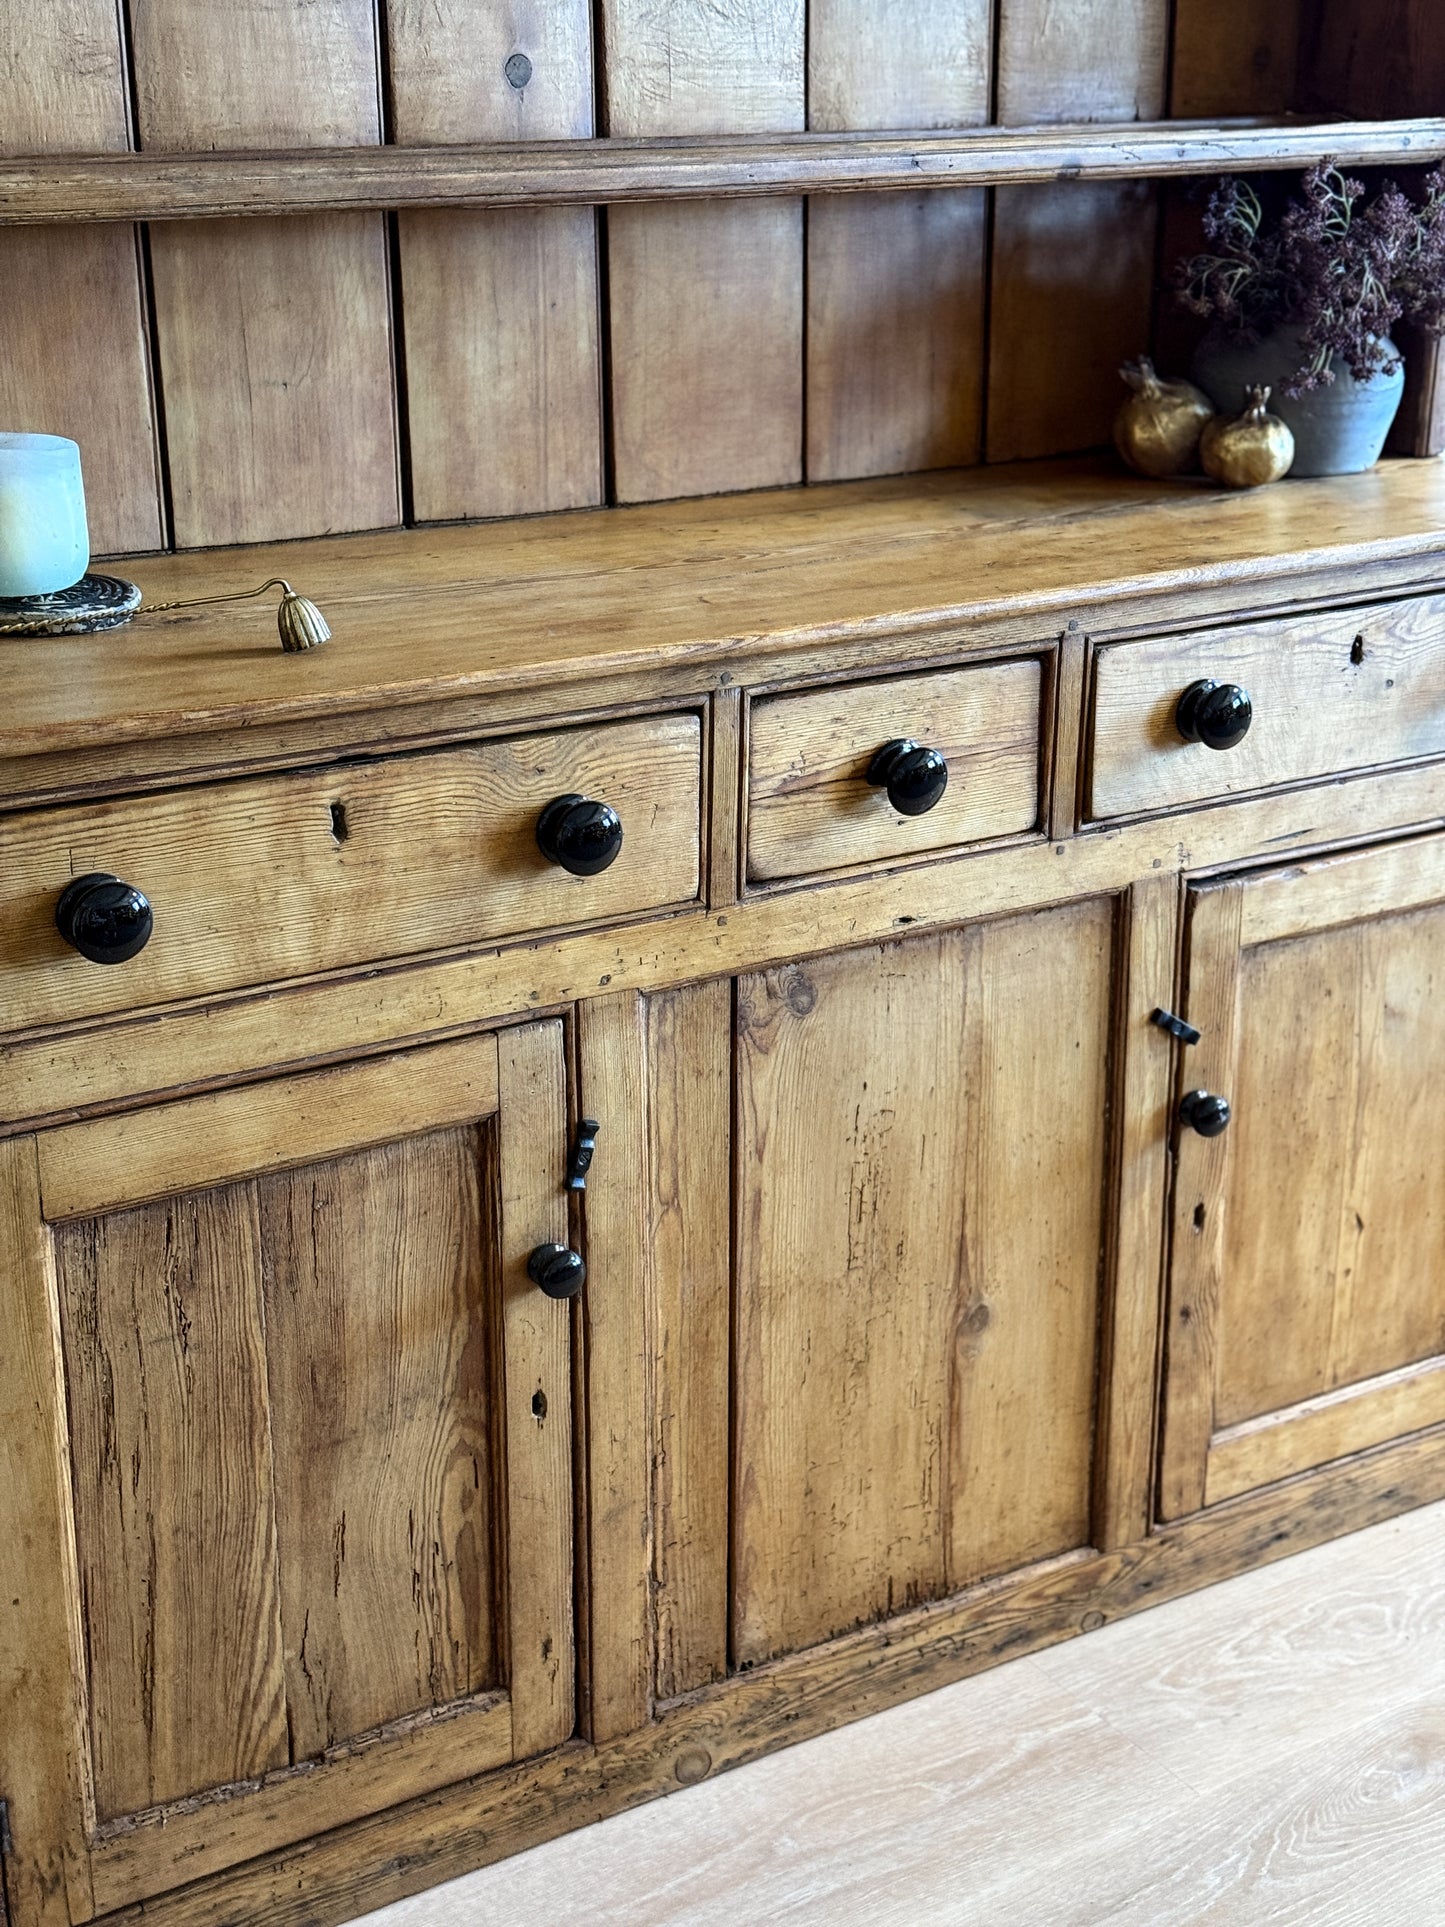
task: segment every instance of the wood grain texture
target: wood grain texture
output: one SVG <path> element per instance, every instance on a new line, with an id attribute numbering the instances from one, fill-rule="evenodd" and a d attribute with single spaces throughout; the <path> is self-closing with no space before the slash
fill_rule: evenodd
<path id="1" fill-rule="evenodd" d="M 77 1537 L 87 1654 L 91 1751 L 98 1815 L 107 1820 L 257 1775 L 288 1762 L 262 1298 L 262 1261 L 253 1186 L 244 1182 L 60 1226 L 54 1241 L 64 1326 Z"/>
<path id="2" fill-rule="evenodd" d="M 66 435 L 80 443 L 92 553 L 99 555 L 158 548 L 164 542 L 147 326 L 135 231 L 126 225 L 101 225 L 78 231 L 44 226 L 0 233 L 0 334 L 6 349 L 0 360 L 0 415 L 12 429 Z"/>
<path id="3" fill-rule="evenodd" d="M 1215 1371 L 1219 1310 L 1225 1267 L 1225 1205 L 1238 1139 L 1237 1130 L 1209 1140 L 1176 1123 L 1161 1449 L 1159 1512 L 1168 1521 L 1202 1505 L 1209 1443 L 1214 1429 Z M 1230 1095 L 1236 1088 L 1239 1025 L 1238 960 L 1242 885 L 1228 883 L 1191 893 L 1187 910 L 1185 1019 L 1202 1034 L 1178 1069 L 1176 1091 L 1203 1089 Z"/>
<path id="4" fill-rule="evenodd" d="M 586 0 L 400 0 L 385 0 L 392 140 L 403 145 L 552 138 L 583 139 L 593 135 L 592 20 Z M 505 68 L 514 54 L 525 55 L 531 69 L 523 87 L 512 85 Z"/>
<path id="5" fill-rule="evenodd" d="M 998 29 L 997 121 L 1006 126 L 1044 122 L 1155 119 L 1163 112 L 1169 27 L 1168 0 L 1033 0 L 1002 0 Z"/>
<path id="6" fill-rule="evenodd" d="M 1223 170 L 1300 170 L 1327 154 L 1348 165 L 1413 166 L 1445 155 L 1445 119 L 1322 121 L 1268 118 L 1254 120 L 1172 121 L 840 134 L 817 132 L 604 138 L 311 150 L 281 147 L 262 152 L 23 157 L 0 160 L 0 225 L 277 215 L 332 210 L 543 205 L 786 195 L 920 186 L 1178 177 Z"/>
<path id="7" fill-rule="evenodd" d="M 732 990 L 726 978 L 645 999 L 649 1197 L 646 1230 L 654 1310 L 655 1396 L 653 1583 L 656 1619 L 656 1694 L 664 1700 L 721 1679 L 727 1671 L 731 1060 Z"/>
<path id="8" fill-rule="evenodd" d="M 499 1488 L 494 1258 L 484 1245 L 496 1223 L 496 1199 L 483 1196 L 483 1148 L 475 1126 L 419 1135 L 261 1180 L 258 1188 L 291 1758 L 300 1761 L 402 1716 L 463 1700 L 500 1683 L 506 1641 L 499 1622 Z"/>
<path id="9" fill-rule="evenodd" d="M 651 1437 L 638 1417 L 652 1410 L 655 1313 L 648 1242 L 649 1199 L 646 1042 L 642 999 L 628 993 L 601 997 L 578 1012 L 579 1101 L 584 1113 L 598 1120 L 602 1132 L 585 1206 L 589 1279 L 583 1303 L 587 1365 L 590 1699 L 587 1736 L 599 1744 L 645 1725 L 651 1715 L 655 1673 L 651 1581 L 654 1533 Z"/>
<path id="10" fill-rule="evenodd" d="M 86 1848 L 85 1805 L 92 1796 L 83 1676 L 83 1645 L 67 1432 L 66 1392 L 55 1276 L 41 1214 L 34 1138 L 24 1137 L 0 1145 L 0 1309 L 7 1337 L 7 1368 L 0 1376 L 0 1762 L 14 1850 L 5 1857 L 3 1884 L 17 1927 L 65 1927 L 93 1912 Z"/>
<path id="11" fill-rule="evenodd" d="M 1148 340 L 1154 268 L 1155 193 L 1147 184 L 1069 183 L 1057 187 L 1001 188 L 996 191 L 987 416 L 987 456 L 991 462 L 1033 457 L 1106 444 L 1119 397 L 1118 366 Z"/>
<path id="12" fill-rule="evenodd" d="M 176 541 L 182 548 L 394 525 L 400 518 L 386 239 L 380 218 L 357 213 L 315 219 L 190 227 L 166 222 L 151 228 L 151 244 Z"/>
<path id="13" fill-rule="evenodd" d="M 1106 1549 L 1136 1541 L 1148 1531 L 1155 1474 L 1166 1213 L 1170 1176 L 1169 1151 L 1174 1075 L 1173 1053 L 1167 1033 L 1151 1021 L 1156 1008 L 1176 1009 L 1181 893 L 1178 877 L 1165 873 L 1137 881 L 1128 892 L 1118 1022 L 1115 1108 L 1116 1164 L 1109 1216 L 1112 1293 L 1102 1335 L 1099 1438 L 1096 1455 L 1095 1543 Z"/>
<path id="14" fill-rule="evenodd" d="M 418 521 L 518 514 L 596 504 L 603 498 L 596 215 L 589 208 L 405 213 L 398 222 L 411 488 Z M 551 7 L 521 0 L 498 6 L 389 0 L 388 45 L 394 139 L 406 142 L 587 138 L 594 132 L 591 12 L 584 0 Z M 530 77 L 521 89 L 510 84 L 505 67 L 515 54 L 530 61 Z"/>
<path id="15" fill-rule="evenodd" d="M 498 1039 L 500 1114 L 501 1278 L 507 1468 L 506 1553 L 509 1608 L 508 1676 L 512 1709 L 513 1758 L 523 1758 L 566 1740 L 575 1725 L 576 1642 L 574 1633 L 571 1306 L 545 1296 L 526 1274 L 526 1260 L 537 1243 L 566 1241 L 568 1226 L 563 1180 L 567 1150 L 567 1097 L 562 1025 L 554 1021 L 506 1030 Z"/>
<path id="16" fill-rule="evenodd" d="M 1043 670 L 1037 659 L 793 693 L 755 701 L 749 719 L 747 873 L 753 880 L 779 878 L 947 848 L 954 844 L 1026 832 L 1038 826 Z M 921 817 L 902 817 L 866 776 L 874 755 L 887 741 L 910 737 L 945 754 L 950 781 L 940 801 Z"/>
<path id="17" fill-rule="evenodd" d="M 1105 1097 L 1112 981 L 1112 909 L 1099 903 L 823 959 L 739 981 L 732 1648 L 741 1665 L 808 1645 L 1088 1538 Z M 1070 1039 L 1046 1065 L 1031 1052 L 1038 1008 L 1070 1010 Z M 842 1135 L 831 1157 L 821 1130 Z"/>
<path id="18" fill-rule="evenodd" d="M 716 691 L 711 702 L 708 801 L 707 898 L 709 909 L 720 908 L 737 901 L 741 866 L 744 744 L 742 691 L 737 686 Z"/>
<path id="19" fill-rule="evenodd" d="M 802 473 L 803 220 L 801 203 L 784 200 L 755 208 L 719 200 L 681 208 L 615 208 L 608 217 L 612 360 L 613 453 L 617 499 L 627 502 L 773 486 L 798 481 Z"/>
<path id="20" fill-rule="evenodd" d="M 1427 767 L 1339 782 L 1316 791 L 1231 804 L 1192 815 L 1185 840 L 1176 821 L 1163 819 L 1058 844 L 1035 840 L 971 854 L 954 863 L 916 865 L 824 882 L 805 892 L 760 893 L 718 914 L 668 915 L 627 929 L 597 928 L 546 941 L 423 960 L 387 971 L 289 985 L 281 1002 L 272 991 L 174 1008 L 162 1023 L 15 1038 L 0 1056 L 0 1116 L 51 1121 L 107 1110 L 156 1092 L 334 1059 L 476 1025 L 480 1010 L 499 1020 L 630 990 L 647 993 L 719 974 L 758 970 L 826 950 L 957 924 L 962 902 L 973 916 L 1004 914 L 1126 889 L 1140 875 L 1309 854 L 1357 836 L 1367 807 L 1380 835 L 1445 820 L 1445 773 Z M 277 1009 L 285 1010 L 286 1029 L 278 1051 Z"/>
<path id="21" fill-rule="evenodd" d="M 1305 780 L 1365 759 L 1371 764 L 1440 753 L 1445 744 L 1445 680 L 1439 643 L 1445 628 L 1445 598 L 1419 598 L 1156 639 L 1099 652 L 1095 682 L 1091 812 L 1100 816 L 1183 805 L 1277 783 Z M 1253 698 L 1256 720 L 1242 742 L 1224 755 L 1181 739 L 1173 716 L 1179 696 L 1192 681 L 1205 676 L 1241 684 Z"/>
<path id="22" fill-rule="evenodd" d="M 1201 117 L 1216 114 L 1268 114 L 1288 111 L 1295 103 L 1299 39 L 1304 8 L 1301 0 L 1280 0 L 1282 4 L 1261 8 L 1247 0 L 1175 0 L 1169 111 L 1177 117 Z"/>
<path id="23" fill-rule="evenodd" d="M 401 217 L 399 231 L 412 498 L 419 521 L 511 515 L 596 505 L 603 497 L 596 216 L 588 209 L 550 208 L 534 210 L 412 212 Z"/>
<path id="24" fill-rule="evenodd" d="M 975 189 L 914 194 L 825 196 L 809 201 L 807 319 L 807 476 L 815 481 L 966 465 L 979 459 L 984 382 L 986 196 Z"/>
<path id="25" fill-rule="evenodd" d="M 1279 1909 L 1293 1927 L 1322 1918 L 1356 1927 L 1408 1927 L 1441 1911 L 1445 1880 L 1432 1840 L 1445 1811 L 1439 1777 L 1419 1750 L 1445 1689 L 1438 1568 L 1445 1546 L 1445 1514 L 1436 1506 L 942 1691 L 844 1733 L 795 1747 L 687 1793 L 684 1804 L 636 1811 L 366 1918 L 360 1927 L 463 1927 L 511 1908 L 532 1915 L 558 1892 L 585 1893 L 597 1927 L 726 1927 L 734 1919 L 864 1920 L 889 1927 L 954 1916 L 1000 1921 L 1040 1918 L 1087 1927 L 1121 1909 L 1130 1921 L 1192 1920 L 1242 1927 Z"/>
<path id="26" fill-rule="evenodd" d="M 471 1867 L 675 1788 L 678 1756 L 707 1750 L 715 1774 L 776 1747 L 783 1732 L 793 1741 L 1075 1634 L 1086 1613 L 1112 1619 L 1438 1498 L 1445 1487 L 1445 1441 L 1436 1433 L 1361 1459 L 1327 1477 L 1312 1475 L 1191 1520 L 1117 1554 L 1068 1559 L 799 1656 L 739 1678 L 662 1712 L 657 1722 L 600 1749 L 573 1748 L 483 1782 L 462 1784 L 398 1816 L 381 1816 L 308 1843 L 277 1868 L 262 1862 L 147 1907 L 161 1927 L 221 1927 L 226 1920 L 269 1913 L 275 1927 L 306 1927 L 407 1893 Z"/>
<path id="27" fill-rule="evenodd" d="M 1241 497 L 1145 482 L 1092 459 L 779 491 L 733 503 L 697 502 L 447 530 L 403 531 L 138 562 L 133 571 L 151 602 L 250 587 L 278 572 L 301 580 L 345 637 L 345 647 L 287 659 L 275 646 L 274 612 L 256 602 L 140 619 L 120 635 L 52 638 L 43 653 L 6 641 L 7 708 L 0 720 L 0 777 L 9 795 L 27 792 L 13 759 L 124 747 L 125 787 L 183 769 L 275 756 L 278 729 L 289 760 L 315 758 L 315 733 L 297 726 L 325 716 L 328 737 L 377 749 L 451 730 L 470 713 L 534 723 L 539 703 L 622 702 L 705 687 L 747 665 L 749 680 L 873 670 L 880 660 L 947 660 L 985 645 L 1033 648 L 1072 614 L 1102 639 L 1121 628 L 1152 630 L 1298 605 L 1302 576 L 1321 603 L 1428 588 L 1445 516 L 1445 471 L 1431 462 L 1389 462 L 1364 475 L 1315 480 Z"/>
<path id="28" fill-rule="evenodd" d="M 100 1120 L 47 1132 L 38 1147 L 42 1194 L 48 1219 L 87 1217 L 164 1197 L 170 1191 L 200 1188 L 330 1158 L 348 1151 L 491 1115 L 499 1103 L 495 1051 L 488 1041 L 467 1040 L 251 1087 L 212 1092 L 148 1110 L 136 1116 Z"/>
<path id="29" fill-rule="evenodd" d="M 705 0 L 602 0 L 600 13 L 604 63 L 607 133 L 627 136 L 768 133 L 802 128 L 804 109 L 804 0 L 742 0 L 742 4 L 718 7 Z"/>
<path id="30" fill-rule="evenodd" d="M 945 5 L 930 5 L 924 0 L 813 0 L 808 19 L 808 125 L 817 130 L 924 128 L 955 128 L 979 124 L 989 118 L 992 19 L 984 0 L 951 0 Z"/>
<path id="31" fill-rule="evenodd" d="M 321 4 L 279 8 L 263 0 L 232 0 L 221 20 L 206 0 L 130 0 L 130 34 L 140 146 L 229 150 L 279 145 L 331 147 L 368 144 L 381 138 L 375 10 L 371 0 L 321 0 Z"/>
<path id="32" fill-rule="evenodd" d="M 784 202 L 753 210 L 709 202 L 676 209 L 620 209 L 607 220 L 611 338 L 613 467 L 617 500 L 628 502 L 768 486 L 801 479 L 802 404 L 803 236 L 801 204 Z M 700 0 L 604 0 L 601 13 L 606 132 L 624 136 L 800 131 L 804 117 L 804 9 L 801 0 L 747 0 L 746 5 L 720 8 Z"/>
<path id="33" fill-rule="evenodd" d="M 1090 1542 L 1106 1142 L 1114 995 L 1114 905 L 1096 899 L 1027 918 L 976 926 L 964 933 L 962 1084 L 967 1110 L 957 1297 L 950 1337 L 945 1532 L 949 1591 Z M 1052 1012 L 1049 1051 L 1036 1049 L 1039 1014 Z"/>
<path id="34" fill-rule="evenodd" d="M 120 224 L 69 233 L 46 227 L 0 235 L 0 417 L 9 429 L 67 435 L 81 444 L 91 545 L 94 554 L 158 548 L 163 536 L 145 304 L 136 233 Z M 56 4 L 0 18 L 0 153 L 123 152 L 130 146 L 128 98 L 118 0 L 56 0 Z"/>
<path id="35" fill-rule="evenodd" d="M 1299 52 L 1299 97 L 1302 105 L 1318 103 L 1332 111 L 1384 116 L 1409 112 L 1414 102 L 1439 100 L 1445 73 L 1445 45 L 1434 10 L 1406 0 L 1387 0 L 1383 6 L 1364 6 L 1355 0 L 1321 11 L 1306 9 L 1302 19 Z"/>
<path id="36" fill-rule="evenodd" d="M 467 944 L 514 929 L 634 912 L 663 898 L 685 903 L 699 889 L 700 729 L 695 714 L 615 723 L 599 730 L 567 732 L 211 789 L 202 812 L 187 791 L 3 822 L 0 840 L 14 849 L 8 868 L 18 917 L 5 951 L 6 990 L 19 1019 L 96 1013 L 442 944 Z M 160 933 L 123 972 L 101 972 L 64 948 L 53 926 L 53 905 L 77 862 L 124 875 L 149 894 Z M 573 791 L 607 798 L 632 830 L 615 862 L 600 876 L 581 880 L 544 861 L 535 842 L 536 817 L 552 797 Z M 415 862 L 417 835 L 425 835 L 426 862 Z"/>

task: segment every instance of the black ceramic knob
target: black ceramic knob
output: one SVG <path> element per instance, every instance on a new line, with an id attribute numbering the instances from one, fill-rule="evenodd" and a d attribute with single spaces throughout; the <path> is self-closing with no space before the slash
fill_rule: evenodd
<path id="1" fill-rule="evenodd" d="M 1187 1094 L 1181 1101 L 1179 1113 L 1182 1122 L 1203 1137 L 1212 1138 L 1222 1134 L 1230 1122 L 1231 1108 L 1227 1099 L 1204 1090 L 1197 1090 Z"/>
<path id="2" fill-rule="evenodd" d="M 911 738 L 893 739 L 877 751 L 869 766 L 866 780 L 875 787 L 886 787 L 890 804 L 899 813 L 906 816 L 922 815 L 933 808 L 942 798 L 948 784 L 948 765 L 941 751 L 920 745 Z"/>
<path id="3" fill-rule="evenodd" d="M 1248 691 L 1236 684 L 1204 679 L 1192 683 L 1179 698 L 1174 717 L 1180 734 L 1187 742 L 1198 742 L 1221 752 L 1236 746 L 1249 731 L 1252 721 L 1252 701 Z"/>
<path id="4" fill-rule="evenodd" d="M 91 962 L 116 965 L 135 957 L 145 946 L 154 930 L 151 904 L 141 892 L 108 873 L 90 873 L 74 879 L 61 894 L 56 906 L 55 923 L 63 939 Z"/>
<path id="5" fill-rule="evenodd" d="M 586 1265 L 580 1253 L 561 1243 L 544 1243 L 534 1248 L 528 1259 L 527 1268 L 529 1277 L 547 1296 L 560 1300 L 571 1298 L 581 1290 L 586 1278 Z"/>
<path id="6" fill-rule="evenodd" d="M 622 849 L 623 827 L 617 812 L 608 805 L 573 793 L 557 797 L 546 805 L 538 820 L 536 835 L 538 846 L 547 860 L 578 876 L 596 875 L 610 866 Z"/>

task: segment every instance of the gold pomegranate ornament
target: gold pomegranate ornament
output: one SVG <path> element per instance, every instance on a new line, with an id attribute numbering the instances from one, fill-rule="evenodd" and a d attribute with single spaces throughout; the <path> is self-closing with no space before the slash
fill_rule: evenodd
<path id="1" fill-rule="evenodd" d="M 1132 392 L 1119 409 L 1113 424 L 1113 442 L 1122 459 L 1136 472 L 1158 479 L 1180 475 L 1196 467 L 1201 434 L 1215 412 L 1207 396 L 1189 381 L 1161 379 L 1150 359 L 1142 356 L 1136 361 L 1125 363 L 1118 372 Z"/>
<path id="2" fill-rule="evenodd" d="M 1252 386 L 1245 389 L 1246 406 L 1242 414 L 1234 418 L 1216 417 L 1203 431 L 1200 452 L 1203 469 L 1213 479 L 1231 488 L 1253 488 L 1278 480 L 1290 470 L 1295 454 L 1294 436 L 1286 423 L 1266 409 L 1271 391 L 1268 387 Z"/>

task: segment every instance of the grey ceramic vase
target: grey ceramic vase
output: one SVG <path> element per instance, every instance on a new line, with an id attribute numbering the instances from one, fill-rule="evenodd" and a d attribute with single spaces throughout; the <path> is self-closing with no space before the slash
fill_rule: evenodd
<path id="1" fill-rule="evenodd" d="M 1298 328 L 1283 324 L 1256 344 L 1240 344 L 1219 333 L 1207 336 L 1194 355 L 1190 375 L 1223 413 L 1236 414 L 1243 408 L 1245 388 L 1256 384 L 1271 387 L 1270 409 L 1290 427 L 1297 446 L 1291 476 L 1319 476 L 1360 472 L 1371 467 L 1379 458 L 1400 403 L 1404 379 L 1402 367 L 1360 383 L 1336 361 L 1334 382 L 1292 399 L 1282 393 L 1283 383 L 1305 360 Z M 1393 344 L 1387 340 L 1384 346 L 1394 354 Z"/>

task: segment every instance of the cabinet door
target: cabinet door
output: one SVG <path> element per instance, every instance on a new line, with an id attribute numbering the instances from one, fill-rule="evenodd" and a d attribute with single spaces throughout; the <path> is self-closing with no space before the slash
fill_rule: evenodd
<path id="1" fill-rule="evenodd" d="M 1195 889 L 1190 900 L 1187 1013 L 1203 1039 L 1182 1052 L 1182 1093 L 1203 1088 L 1230 1100 L 1229 1128 L 1211 1139 L 1181 1127 L 1177 1151 L 1162 1487 L 1162 1514 L 1168 1519 L 1445 1420 L 1445 886 L 1445 838 L 1430 837 Z"/>
<path id="2" fill-rule="evenodd" d="M 0 1294 L 9 1360 L 0 1393 L 0 1794 L 11 1803 L 10 1901 L 19 1924 L 82 1919 L 562 1741 L 573 1729 L 570 1308 L 534 1288 L 525 1267 L 532 1246 L 566 1238 L 564 1038 L 555 1021 L 193 1098 L 0 1144 Z"/>
<path id="3" fill-rule="evenodd" d="M 737 1667 L 765 1661 L 1090 1542 L 1115 942 L 1113 902 L 1091 901 L 810 960 L 738 980 L 735 1058 L 735 1266 L 730 1660 Z"/>

